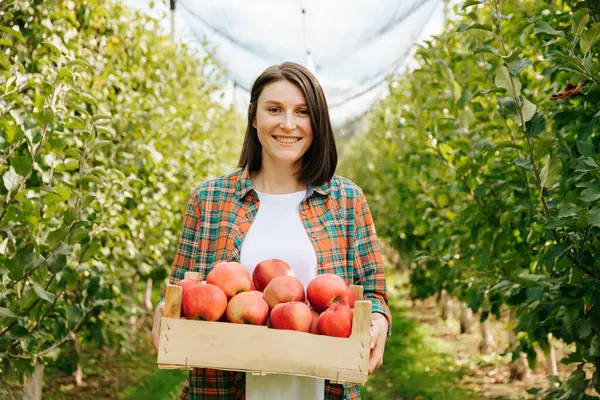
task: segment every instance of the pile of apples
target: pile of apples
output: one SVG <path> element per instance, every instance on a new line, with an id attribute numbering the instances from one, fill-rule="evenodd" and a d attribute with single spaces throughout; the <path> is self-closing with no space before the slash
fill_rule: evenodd
<path id="1" fill-rule="evenodd" d="M 306 289 L 296 277 L 290 265 L 280 259 L 268 259 L 257 264 L 251 277 L 245 266 L 236 262 L 222 262 L 215 265 L 204 281 L 187 278 L 175 284 L 182 287 L 182 301 L 181 312 L 182 318 L 268 326 L 268 328 L 290 330 L 336 337 L 349 337 L 352 330 L 353 310 L 356 297 L 350 288 L 342 278 L 334 274 L 320 274 L 310 281 Z"/>

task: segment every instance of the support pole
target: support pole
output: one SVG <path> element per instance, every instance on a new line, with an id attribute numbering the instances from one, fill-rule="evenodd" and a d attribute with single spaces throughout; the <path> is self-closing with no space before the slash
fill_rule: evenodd
<path id="1" fill-rule="evenodd" d="M 170 0 L 170 19 L 171 35 L 171 39 L 174 43 L 175 39 L 175 16 L 176 0 Z"/>

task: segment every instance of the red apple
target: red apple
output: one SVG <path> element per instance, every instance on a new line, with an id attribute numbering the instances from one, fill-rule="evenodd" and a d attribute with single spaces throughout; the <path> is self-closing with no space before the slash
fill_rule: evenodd
<path id="1" fill-rule="evenodd" d="M 348 303 L 351 309 L 352 308 L 353 310 L 355 302 L 357 299 L 357 297 L 350 287 L 348 287 L 349 299 Z"/>
<path id="2" fill-rule="evenodd" d="M 184 294 L 189 288 L 201 284 L 201 282 L 195 279 L 186 278 L 175 283 L 175 285 L 182 287 L 182 299 Z M 181 317 L 185 317 L 185 313 L 182 305 L 180 313 Z"/>
<path id="3" fill-rule="evenodd" d="M 215 285 L 221 288 L 229 300 L 238 293 L 251 290 L 252 280 L 246 267 L 239 263 L 235 262 L 222 262 L 216 264 L 206 277 L 206 283 Z"/>
<path id="4" fill-rule="evenodd" d="M 232 297 L 229 301 L 226 312 L 228 322 L 237 323 L 259 325 L 265 325 L 269 312 L 269 306 L 263 298 L 261 292 L 256 291 L 240 292 Z"/>
<path id="5" fill-rule="evenodd" d="M 317 312 L 321 313 L 333 304 L 349 304 L 349 287 L 343 279 L 337 275 L 329 273 L 317 275 L 314 279 L 312 279 L 307 288 L 307 298 L 310 304 Z"/>
<path id="6" fill-rule="evenodd" d="M 312 314 L 310 308 L 303 302 L 295 301 L 276 304 L 271 311 L 269 318 L 271 328 L 276 329 L 301 331 L 302 332 L 309 332 L 311 327 L 312 319 Z"/>
<path id="7" fill-rule="evenodd" d="M 305 301 L 305 294 L 303 285 L 297 278 L 289 276 L 278 276 L 273 278 L 265 288 L 263 292 L 263 296 L 265 300 L 269 305 L 271 309 L 279 303 L 294 301 L 303 302 Z"/>
<path id="8" fill-rule="evenodd" d="M 227 298 L 224 292 L 218 286 L 206 283 L 193 286 L 187 289 L 182 298 L 182 305 L 187 319 L 198 319 L 210 321 L 218 321 L 223 315 L 227 308 Z"/>
<path id="9" fill-rule="evenodd" d="M 347 338 L 351 335 L 352 326 L 353 310 L 346 304 L 334 304 L 322 313 L 319 315 L 318 327 L 320 334 L 328 336 Z"/>
<path id="10" fill-rule="evenodd" d="M 259 262 L 254 269 L 252 276 L 253 282 L 256 289 L 262 292 L 272 279 L 277 276 L 290 276 L 295 277 L 295 274 L 290 265 L 283 260 L 274 258 L 276 259 L 270 259 Z"/>
<path id="11" fill-rule="evenodd" d="M 318 313 L 313 309 L 311 309 L 312 320 L 311 325 L 309 332 L 313 334 L 320 334 L 318 327 L 318 322 L 320 314 Z"/>

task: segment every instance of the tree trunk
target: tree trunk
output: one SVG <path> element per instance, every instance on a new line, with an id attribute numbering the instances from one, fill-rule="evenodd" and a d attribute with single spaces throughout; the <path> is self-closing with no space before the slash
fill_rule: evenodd
<path id="1" fill-rule="evenodd" d="M 546 354 L 548 374 L 554 376 L 558 376 L 557 364 L 554 344 L 553 341 L 553 337 L 551 333 L 549 333 L 548 336 L 549 346 L 549 350 L 547 354 Z"/>
<path id="2" fill-rule="evenodd" d="M 130 292 L 131 300 L 131 313 L 132 313 L 129 319 L 129 322 L 131 327 L 135 332 L 136 328 L 136 323 L 137 319 L 136 315 L 137 313 L 136 301 L 137 295 L 137 284 L 139 280 L 139 275 L 135 275 L 131 284 Z"/>
<path id="3" fill-rule="evenodd" d="M 72 344 L 73 342 L 74 349 L 77 356 L 77 365 L 76 369 L 73 374 L 75 379 L 76 386 L 78 387 L 82 387 L 83 385 L 83 377 L 81 365 L 81 350 L 79 340 L 75 335 L 73 335 Z"/>
<path id="4" fill-rule="evenodd" d="M 152 311 L 153 309 L 152 300 L 151 302 L 152 286 L 153 282 L 152 278 L 148 278 L 146 282 L 146 286 L 144 300 L 144 306 L 147 311 Z"/>
<path id="5" fill-rule="evenodd" d="M 510 369 L 510 381 L 517 380 L 522 381 L 528 377 L 531 371 L 530 370 L 526 355 L 524 352 L 520 352 L 518 357 L 515 362 L 511 364 Z"/>
<path id="6" fill-rule="evenodd" d="M 23 399 L 26 400 L 41 400 L 42 398 L 43 377 L 44 373 L 44 364 L 36 364 L 34 372 L 30 375 L 25 377 L 23 391 L 24 396 Z"/>
<path id="7" fill-rule="evenodd" d="M 479 348 L 482 354 L 487 354 L 491 353 L 495 344 L 493 334 L 490 323 L 490 316 L 486 320 L 480 323 L 480 332 L 482 337 Z"/>
<path id="8" fill-rule="evenodd" d="M 453 304 L 452 297 L 446 292 L 443 297 L 441 303 L 442 306 L 441 317 L 444 321 L 448 321 L 452 320 L 453 316 L 452 311 Z"/>
<path id="9" fill-rule="evenodd" d="M 528 363 L 526 353 L 520 352 L 517 359 L 510 365 L 510 380 L 523 380 L 531 373 Z M 516 310 L 511 308 L 507 325 L 508 335 L 508 351 L 515 353 L 517 346 L 517 340 L 515 331 L 516 317 Z"/>
<path id="10" fill-rule="evenodd" d="M 440 304 L 444 296 L 445 290 L 441 288 L 437 295 L 436 300 L 436 304 Z"/>
<path id="11" fill-rule="evenodd" d="M 462 310 L 460 324 L 460 334 L 469 333 L 473 333 L 473 313 L 470 307 L 466 303 L 462 303 Z"/>

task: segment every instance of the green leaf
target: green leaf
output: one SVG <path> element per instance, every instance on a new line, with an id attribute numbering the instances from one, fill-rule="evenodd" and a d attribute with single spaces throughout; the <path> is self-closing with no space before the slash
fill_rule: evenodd
<path id="1" fill-rule="evenodd" d="M 517 77 L 511 77 L 511 76 L 508 70 L 504 65 L 500 65 L 497 69 L 495 78 L 495 82 L 496 86 L 502 88 L 506 90 L 507 94 L 514 95 L 519 95 L 521 88 L 521 83 Z"/>
<path id="2" fill-rule="evenodd" d="M 100 133 L 104 133 L 110 136 L 111 137 L 115 137 L 116 135 L 116 131 L 112 128 L 107 126 L 95 125 L 96 130 Z"/>
<path id="3" fill-rule="evenodd" d="M 538 113 L 535 113 L 532 119 L 526 122 L 526 131 L 529 137 L 534 137 L 545 131 L 546 126 L 546 122 L 544 116 Z"/>
<path id="4" fill-rule="evenodd" d="M 592 339 L 590 347 L 590 355 L 594 357 L 600 357 L 600 334 L 596 334 Z"/>
<path id="5" fill-rule="evenodd" d="M 587 157 L 595 157 L 595 150 L 593 144 L 589 141 L 585 141 L 578 140 L 577 143 L 577 148 L 580 154 Z"/>
<path id="6" fill-rule="evenodd" d="M 490 93 L 506 93 L 506 89 L 502 88 L 494 88 L 492 89 L 477 89 L 473 92 L 469 98 L 469 100 L 471 100 L 476 97 Z"/>
<path id="7" fill-rule="evenodd" d="M 476 29 L 481 30 L 485 30 L 491 32 L 493 32 L 493 30 L 491 26 L 484 24 L 475 23 L 475 24 L 470 25 L 466 30 Z"/>
<path id="8" fill-rule="evenodd" d="M 4 26 L 0 26 L 0 31 L 2 31 L 14 37 L 18 40 L 20 41 L 24 40 L 24 38 L 21 33 L 8 27 Z"/>
<path id="9" fill-rule="evenodd" d="M 509 65 L 510 73 L 515 76 L 519 75 L 524 69 L 531 65 L 531 60 L 528 58 L 520 58 L 510 62 Z"/>
<path id="10" fill-rule="evenodd" d="M 491 53 L 496 55 L 500 57 L 502 57 L 502 52 L 499 50 L 491 46 L 487 45 L 483 45 L 475 50 L 474 53 L 474 54 L 485 53 Z"/>
<path id="11" fill-rule="evenodd" d="M 531 103 L 528 99 L 523 96 L 522 98 L 523 102 L 522 110 L 524 123 L 525 122 L 526 123 L 532 119 L 535 113 L 537 108 L 535 104 Z"/>
<path id="12" fill-rule="evenodd" d="M 5 187 L 9 193 L 13 192 L 14 191 L 19 187 L 20 181 L 20 176 L 16 173 L 15 169 L 11 166 L 7 172 L 3 175 L 3 182 Z"/>
<path id="13" fill-rule="evenodd" d="M 17 314 L 16 316 L 10 309 L 6 308 L 0 307 L 0 318 L 17 318 Z"/>
<path id="14" fill-rule="evenodd" d="M 535 25 L 534 30 L 534 34 L 542 33 L 546 33 L 555 36 L 565 37 L 565 32 L 561 31 L 555 29 L 546 22 L 544 21 L 545 22 L 540 22 Z"/>
<path id="15" fill-rule="evenodd" d="M 55 296 L 54 294 L 47 291 L 41 287 L 38 283 L 34 282 L 33 281 L 32 286 L 34 291 L 41 299 L 51 303 L 55 300 Z"/>
<path id="16" fill-rule="evenodd" d="M 592 333 L 592 329 L 590 324 L 588 320 L 587 319 L 578 323 L 577 329 L 578 333 L 578 337 L 581 339 L 585 339 L 587 337 Z"/>
<path id="17" fill-rule="evenodd" d="M 10 62 L 4 53 L 5 52 L 0 51 L 0 66 L 1 66 L 6 70 L 10 70 L 11 66 L 11 64 Z"/>
<path id="18" fill-rule="evenodd" d="M 588 22 L 590 18 L 589 13 L 591 11 L 587 8 L 582 8 L 573 14 L 571 21 L 572 23 L 572 33 L 576 36 L 580 36 Z"/>
<path id="19" fill-rule="evenodd" d="M 552 187 L 560 181 L 561 174 L 562 170 L 562 164 L 560 159 L 551 153 L 546 158 L 546 163 L 540 174 L 540 178 L 542 186 L 546 188 Z"/>
<path id="20" fill-rule="evenodd" d="M 600 38 L 600 23 L 598 23 L 593 26 L 585 31 L 581 36 L 580 41 L 580 49 L 584 54 L 588 52 L 592 47 Z"/>
<path id="21" fill-rule="evenodd" d="M 67 315 L 67 320 L 69 323 L 72 328 L 78 322 L 82 315 L 83 314 L 80 307 L 76 304 L 72 304 L 67 308 L 66 317 Z"/>
<path id="22" fill-rule="evenodd" d="M 587 221 L 590 226 L 592 226 L 600 228 L 600 207 L 594 207 L 587 212 Z"/>
<path id="23" fill-rule="evenodd" d="M 588 188 L 590 189 L 586 189 L 582 192 L 582 196 L 581 199 L 585 202 L 589 203 L 594 202 L 600 199 L 600 192 L 594 189 Z"/>
<path id="24" fill-rule="evenodd" d="M 26 176 L 32 171 L 33 165 L 31 157 L 27 154 L 23 156 L 15 156 L 11 158 L 10 163 L 14 168 L 17 174 L 21 176 Z"/>
<path id="25" fill-rule="evenodd" d="M 470 6 L 482 4 L 487 4 L 487 1 L 477 0 L 468 0 L 462 5 L 461 10 L 463 10 Z"/>

